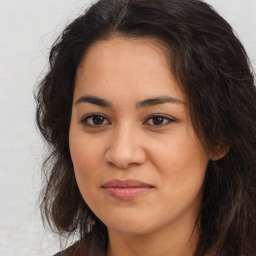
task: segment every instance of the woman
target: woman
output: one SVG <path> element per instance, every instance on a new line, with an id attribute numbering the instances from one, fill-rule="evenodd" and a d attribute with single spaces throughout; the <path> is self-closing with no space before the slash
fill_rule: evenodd
<path id="1" fill-rule="evenodd" d="M 50 70 L 40 84 L 37 96 L 37 123 L 41 132 L 51 149 L 50 156 L 45 160 L 46 186 L 42 193 L 41 210 L 51 229 L 66 238 L 78 233 L 79 240 L 72 246 L 56 255 L 105 255 L 109 256 L 154 255 L 196 256 L 201 255 L 228 256 L 255 255 L 256 219 L 256 94 L 253 77 L 245 50 L 234 34 L 230 25 L 207 4 L 197 0 L 100 0 L 68 26 L 54 45 L 50 54 Z"/>

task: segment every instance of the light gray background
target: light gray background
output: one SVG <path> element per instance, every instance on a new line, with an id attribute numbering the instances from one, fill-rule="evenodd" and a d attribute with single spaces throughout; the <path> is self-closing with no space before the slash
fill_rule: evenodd
<path id="1" fill-rule="evenodd" d="M 38 208 L 37 199 L 41 184 L 40 166 L 42 162 L 43 148 L 42 141 L 36 130 L 34 119 L 35 106 L 33 98 L 33 89 L 36 83 L 46 70 L 48 54 L 51 44 L 67 23 L 72 20 L 94 1 L 92 0 L 0 0 L 0 203 L 0 256 L 45 256 L 49 256 L 59 250 L 59 241 L 43 229 Z M 256 0 L 208 0 L 207 2 L 213 5 L 232 25 L 244 45 L 255 68 L 256 64 Z"/>

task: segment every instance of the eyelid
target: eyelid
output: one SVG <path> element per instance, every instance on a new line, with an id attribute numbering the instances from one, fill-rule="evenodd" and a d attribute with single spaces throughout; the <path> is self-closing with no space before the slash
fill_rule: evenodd
<path id="1" fill-rule="evenodd" d="M 94 128 L 102 127 L 102 126 L 107 124 L 105 123 L 98 125 L 96 125 L 87 123 L 85 122 L 91 118 L 99 116 L 105 118 L 103 119 L 107 120 L 108 124 L 110 124 L 110 122 L 107 117 L 100 113 L 91 113 L 93 114 L 89 114 L 83 117 L 80 122 L 84 125 L 88 127 L 96 127 Z"/>
<path id="2" fill-rule="evenodd" d="M 107 124 L 111 124 L 111 123 L 106 116 L 100 113 L 92 113 L 83 117 L 80 122 L 85 126 L 90 127 L 98 128 L 103 126 Z M 143 125 L 147 125 L 152 126 L 159 128 L 160 128 L 176 121 L 175 118 L 168 116 L 164 114 L 152 114 L 148 116 L 143 123 Z M 97 116 L 105 118 L 103 123 L 98 125 L 96 124 L 91 124 L 87 122 L 90 118 L 97 117 Z M 164 119 L 166 121 L 162 124 L 158 124 L 160 125 L 154 124 L 147 124 L 147 122 L 151 119 L 155 117 L 160 117 Z M 107 123 L 104 122 L 107 121 Z"/>
<path id="3" fill-rule="evenodd" d="M 155 117 L 160 117 L 165 119 L 166 121 L 167 119 L 167 123 L 166 123 L 159 125 L 149 124 L 150 126 L 154 126 L 160 128 L 164 126 L 174 122 L 176 121 L 175 118 L 168 116 L 167 116 L 163 114 L 151 114 L 153 115 L 149 115 L 143 123 L 143 125 L 149 120 Z"/>

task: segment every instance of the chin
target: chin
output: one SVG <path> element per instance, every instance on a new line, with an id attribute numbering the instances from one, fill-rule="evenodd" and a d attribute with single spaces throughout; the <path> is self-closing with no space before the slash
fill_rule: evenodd
<path id="1" fill-rule="evenodd" d="M 108 218 L 109 219 L 104 220 L 105 225 L 107 226 L 108 230 L 113 230 L 113 231 L 129 235 L 144 235 L 152 233 L 157 228 L 153 226 L 152 220 L 149 219 L 147 220 L 146 216 L 142 214 L 135 216 L 128 215 L 124 216 L 125 215 L 119 215 L 119 216 L 112 219 Z"/>
<path id="2" fill-rule="evenodd" d="M 130 226 L 124 225 L 117 225 L 116 223 L 116 225 L 109 227 L 107 225 L 107 229 L 110 230 L 127 235 L 140 236 L 144 235 L 148 235 L 152 233 L 154 232 L 148 227 L 149 226 L 145 227 L 140 225 L 135 227 L 135 226 L 132 225 L 134 224 L 130 224 Z"/>

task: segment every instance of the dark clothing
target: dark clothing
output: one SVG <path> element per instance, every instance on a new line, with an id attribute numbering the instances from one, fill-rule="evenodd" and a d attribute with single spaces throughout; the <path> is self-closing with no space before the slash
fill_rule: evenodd
<path id="1" fill-rule="evenodd" d="M 66 256 L 66 254 L 61 254 L 63 253 L 59 252 L 56 254 L 52 256 L 63 256 L 61 255 Z M 92 256 L 105 256 L 105 254 L 104 254 L 100 253 L 102 254 L 99 254 L 95 255 L 97 254 L 93 255 L 89 255 Z M 77 255 L 79 254 L 73 255 L 67 254 L 70 256 L 81 256 L 79 255 L 81 254 Z M 85 255 L 81 255 L 82 256 L 87 256 Z"/>
<path id="2" fill-rule="evenodd" d="M 88 236 L 83 240 L 79 240 L 77 241 L 72 245 L 65 249 L 59 252 L 52 256 L 106 256 L 107 245 L 107 241 L 102 241 L 100 244 L 100 239 L 93 239 L 93 236 Z"/>
<path id="3" fill-rule="evenodd" d="M 73 245 L 62 251 L 61 251 L 54 255 L 52 256 L 105 256 L 106 254 L 105 250 L 100 248 L 95 247 L 91 248 L 92 249 L 88 251 L 85 247 L 79 246 L 79 243 L 75 243 L 77 244 Z"/>

